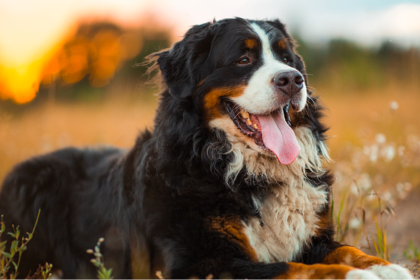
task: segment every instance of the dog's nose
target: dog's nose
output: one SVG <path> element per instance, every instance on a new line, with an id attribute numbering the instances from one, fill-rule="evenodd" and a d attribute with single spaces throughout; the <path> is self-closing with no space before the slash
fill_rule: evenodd
<path id="1" fill-rule="evenodd" d="M 277 75 L 273 78 L 273 82 L 275 86 L 276 87 L 291 97 L 302 89 L 304 80 L 302 75 L 297 71 L 291 71 L 287 72 L 284 72 Z"/>

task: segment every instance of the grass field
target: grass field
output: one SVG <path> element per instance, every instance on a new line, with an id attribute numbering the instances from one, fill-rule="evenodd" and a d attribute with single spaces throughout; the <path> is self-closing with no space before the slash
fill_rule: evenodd
<path id="1" fill-rule="evenodd" d="M 337 225 L 337 239 L 353 245 L 362 246 L 366 251 L 387 258 L 401 258 L 403 252 L 408 246 L 411 237 L 401 237 L 398 249 L 390 242 L 399 238 L 390 236 L 384 240 L 387 222 L 394 219 L 397 215 L 394 210 L 407 196 L 420 186 L 420 120 L 418 115 L 420 96 L 415 89 L 402 89 L 398 86 L 376 91 L 367 90 L 354 93 L 318 88 L 315 95 L 321 95 L 321 102 L 327 108 L 325 122 L 330 127 L 328 144 L 333 161 L 329 165 L 335 171 L 336 181 L 334 188 L 334 218 Z M 128 148 L 133 145 L 136 135 L 146 127 L 152 128 L 155 109 L 157 105 L 157 97 L 151 93 L 141 95 L 137 98 L 114 95 L 106 99 L 85 103 L 46 103 L 16 114 L 0 112 L 0 181 L 13 166 L 13 165 L 29 157 L 48 152 L 67 146 L 113 145 Z M 416 234 L 420 229 L 418 224 L 414 229 L 414 246 L 420 247 L 420 241 Z M 408 226 L 396 223 L 398 227 Z"/>

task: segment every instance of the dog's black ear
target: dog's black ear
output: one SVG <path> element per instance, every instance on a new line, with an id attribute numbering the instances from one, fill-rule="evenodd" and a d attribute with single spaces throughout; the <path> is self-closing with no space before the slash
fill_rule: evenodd
<path id="1" fill-rule="evenodd" d="M 178 96 L 185 97 L 192 94 L 194 87 L 209 73 L 211 65 L 208 61 L 208 56 L 217 27 L 214 24 L 206 23 L 201 25 L 197 25 L 191 28 L 186 34 L 183 40 L 174 44 L 172 48 L 169 50 L 154 54 L 159 56 L 157 62 L 161 71 L 163 79 L 172 94 Z"/>
<path id="2" fill-rule="evenodd" d="M 273 21 L 266 21 L 268 24 L 277 29 L 281 31 L 282 33 L 292 45 L 293 47 L 293 40 L 291 36 L 288 33 L 286 29 L 286 26 L 281 22 L 277 19 Z"/>

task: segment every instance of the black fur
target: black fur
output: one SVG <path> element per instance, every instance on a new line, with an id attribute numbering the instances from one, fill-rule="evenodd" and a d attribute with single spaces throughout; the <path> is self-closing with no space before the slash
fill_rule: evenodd
<path id="1" fill-rule="evenodd" d="M 287 271 L 288 263 L 267 264 L 252 262 L 242 249 L 219 233 L 209 230 L 206 223 L 210 217 L 238 218 L 245 222 L 251 217 L 259 215 L 251 200 L 251 194 L 263 198 L 270 187 L 269 182 L 248 180 L 244 170 L 230 186 L 226 184 L 224 176 L 232 155 L 228 153 L 231 145 L 223 131 L 210 129 L 203 111 L 203 99 L 209 89 L 236 85 L 239 81 L 246 82 L 260 65 L 256 55 L 254 66 L 237 69 L 233 64 L 244 50 L 239 44 L 242 39 L 253 35 L 247 20 L 236 18 L 194 26 L 188 31 L 183 40 L 177 43 L 169 50 L 154 54 L 162 74 L 165 88 L 161 95 L 153 132 L 146 131 L 139 136 L 134 147 L 129 151 L 112 148 L 92 149 L 66 149 L 28 160 L 16 166 L 5 178 L 0 195 L 0 211 L 7 223 L 7 230 L 11 230 L 10 224 L 20 225 L 22 232 L 30 231 L 34 225 L 38 209 L 42 210 L 39 223 L 34 236 L 22 258 L 19 276 L 23 277 L 47 261 L 62 270 L 64 278 L 95 277 L 96 273 L 86 249 L 93 248 L 99 237 L 105 237 L 104 255 L 107 267 L 113 267 L 115 278 L 131 278 L 132 269 L 142 264 L 133 263 L 130 257 L 134 251 L 147 250 L 151 276 L 158 270 L 164 271 L 164 276 L 174 278 L 205 277 L 211 273 L 215 278 L 228 275 L 237 278 L 270 278 Z M 325 255 L 338 246 L 333 240 L 333 229 L 331 225 L 321 230 L 295 260 L 309 264 L 319 262 Z M 297 115 L 297 125 L 307 125 L 319 141 L 325 140 L 325 127 L 320 123 L 321 109 L 316 98 L 311 97 L 307 104 L 307 109 Z M 294 51 L 292 41 L 283 24 L 277 21 L 257 21 L 262 28 L 275 30 L 277 35 L 289 40 L 288 48 L 283 51 L 291 57 L 291 65 L 306 76 L 303 61 Z M 332 176 L 328 173 L 320 177 L 308 171 L 307 177 L 313 185 L 332 184 Z M 320 216 L 329 216 L 329 206 L 325 205 Z"/>

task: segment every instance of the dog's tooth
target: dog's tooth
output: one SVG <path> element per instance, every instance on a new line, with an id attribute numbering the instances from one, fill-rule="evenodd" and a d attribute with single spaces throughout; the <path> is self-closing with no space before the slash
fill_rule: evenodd
<path id="1" fill-rule="evenodd" d="M 248 118 L 247 117 L 246 124 L 248 125 L 252 125 L 252 121 Z"/>
<path id="2" fill-rule="evenodd" d="M 243 110 L 241 112 L 241 116 L 246 119 L 250 118 L 249 117 L 249 113 L 247 111 Z"/>
<path id="3" fill-rule="evenodd" d="M 259 129 L 258 128 L 257 124 L 253 124 L 253 126 L 255 129 Z"/>

